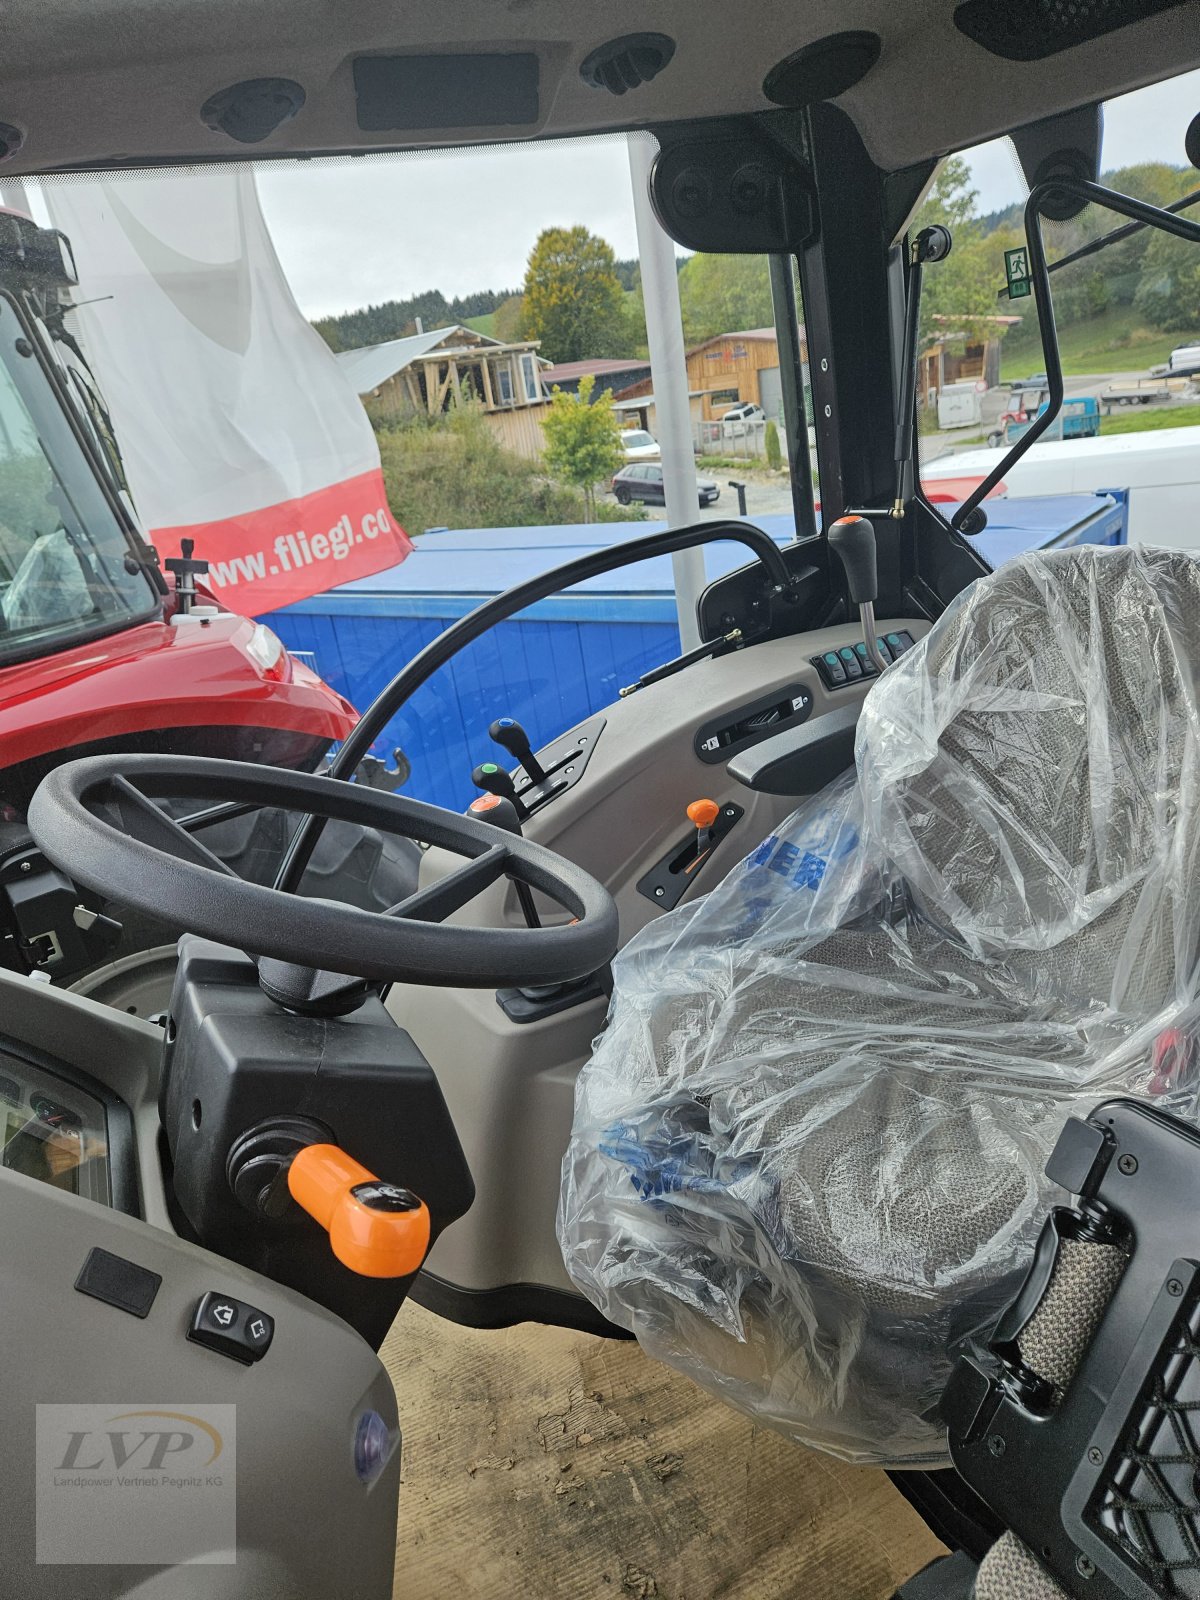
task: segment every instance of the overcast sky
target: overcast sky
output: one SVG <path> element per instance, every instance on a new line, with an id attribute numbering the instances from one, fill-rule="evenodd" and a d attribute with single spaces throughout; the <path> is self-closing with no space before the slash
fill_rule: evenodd
<path id="1" fill-rule="evenodd" d="M 440 288 L 448 298 L 478 290 L 520 287 L 529 250 L 543 227 L 581 223 L 610 241 L 620 259 L 636 255 L 637 249 L 625 140 L 621 136 L 449 154 L 361 158 L 260 167 L 259 185 L 263 206 L 285 270 L 305 314 L 314 317 Z M 1200 108 L 1200 72 L 1193 72 L 1110 103 L 1106 112 L 1103 164 L 1107 168 L 1156 159 L 1185 165 L 1183 138 L 1188 122 Z M 1009 142 L 998 141 L 971 152 L 972 173 L 982 211 L 992 211 L 1024 197 L 1024 186 Z"/>

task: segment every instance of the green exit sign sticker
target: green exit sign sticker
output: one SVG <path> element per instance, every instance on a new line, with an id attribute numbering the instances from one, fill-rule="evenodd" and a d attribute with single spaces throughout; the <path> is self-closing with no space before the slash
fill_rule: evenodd
<path id="1" fill-rule="evenodd" d="M 1031 289 L 1027 248 L 1023 246 L 1005 251 L 1005 266 L 1009 298 L 1014 299 L 1030 296 Z"/>

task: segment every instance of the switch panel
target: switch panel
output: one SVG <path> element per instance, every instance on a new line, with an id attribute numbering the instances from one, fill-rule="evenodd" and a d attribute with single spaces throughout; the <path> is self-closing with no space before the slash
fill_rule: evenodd
<path id="1" fill-rule="evenodd" d="M 271 1344 L 274 1331 L 274 1320 L 269 1315 L 246 1303 L 216 1291 L 208 1291 L 197 1304 L 187 1334 L 188 1339 L 249 1366 L 261 1359 Z"/>
<path id="2" fill-rule="evenodd" d="M 865 642 L 860 640 L 856 644 L 830 650 L 810 659 L 827 688 L 836 689 L 876 677 L 879 673 L 868 655 Z M 913 647 L 914 639 L 908 631 L 897 631 L 877 638 L 877 644 L 886 661 L 890 663 Z"/>
<path id="3" fill-rule="evenodd" d="M 694 737 L 694 750 L 700 760 L 709 764 L 723 763 L 736 753 L 777 732 L 804 722 L 813 710 L 812 691 L 800 683 L 793 683 L 701 724 Z"/>

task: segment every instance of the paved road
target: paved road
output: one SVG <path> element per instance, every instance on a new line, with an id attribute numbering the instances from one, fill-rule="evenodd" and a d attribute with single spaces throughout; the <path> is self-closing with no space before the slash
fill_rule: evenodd
<path id="1" fill-rule="evenodd" d="M 747 485 L 747 513 L 749 517 L 792 513 L 791 487 L 786 477 L 772 478 L 758 478 L 747 476 L 744 480 Z M 698 509 L 698 520 L 721 520 L 739 516 L 737 492 L 729 486 L 728 480 L 738 475 L 730 469 L 719 473 L 705 473 L 701 475 L 713 478 L 721 487 L 720 500 L 714 505 Z M 663 517 L 662 507 L 646 507 L 650 518 Z"/>

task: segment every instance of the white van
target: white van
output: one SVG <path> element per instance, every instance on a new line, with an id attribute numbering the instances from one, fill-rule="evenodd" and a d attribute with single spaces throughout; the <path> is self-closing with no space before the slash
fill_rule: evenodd
<path id="1" fill-rule="evenodd" d="M 1200 343 L 1191 343 L 1172 350 L 1169 362 L 1169 371 L 1173 374 L 1200 373 Z"/>
<path id="2" fill-rule="evenodd" d="M 1173 429 L 1034 444 L 1025 456 L 1003 474 L 1010 498 L 1129 489 L 1128 542 L 1143 542 L 1180 549 L 1200 549 L 1200 425 Z M 937 459 L 922 468 L 922 482 L 927 485 L 943 478 L 982 478 L 1004 459 L 1008 451 L 997 448 L 954 453 Z"/>

